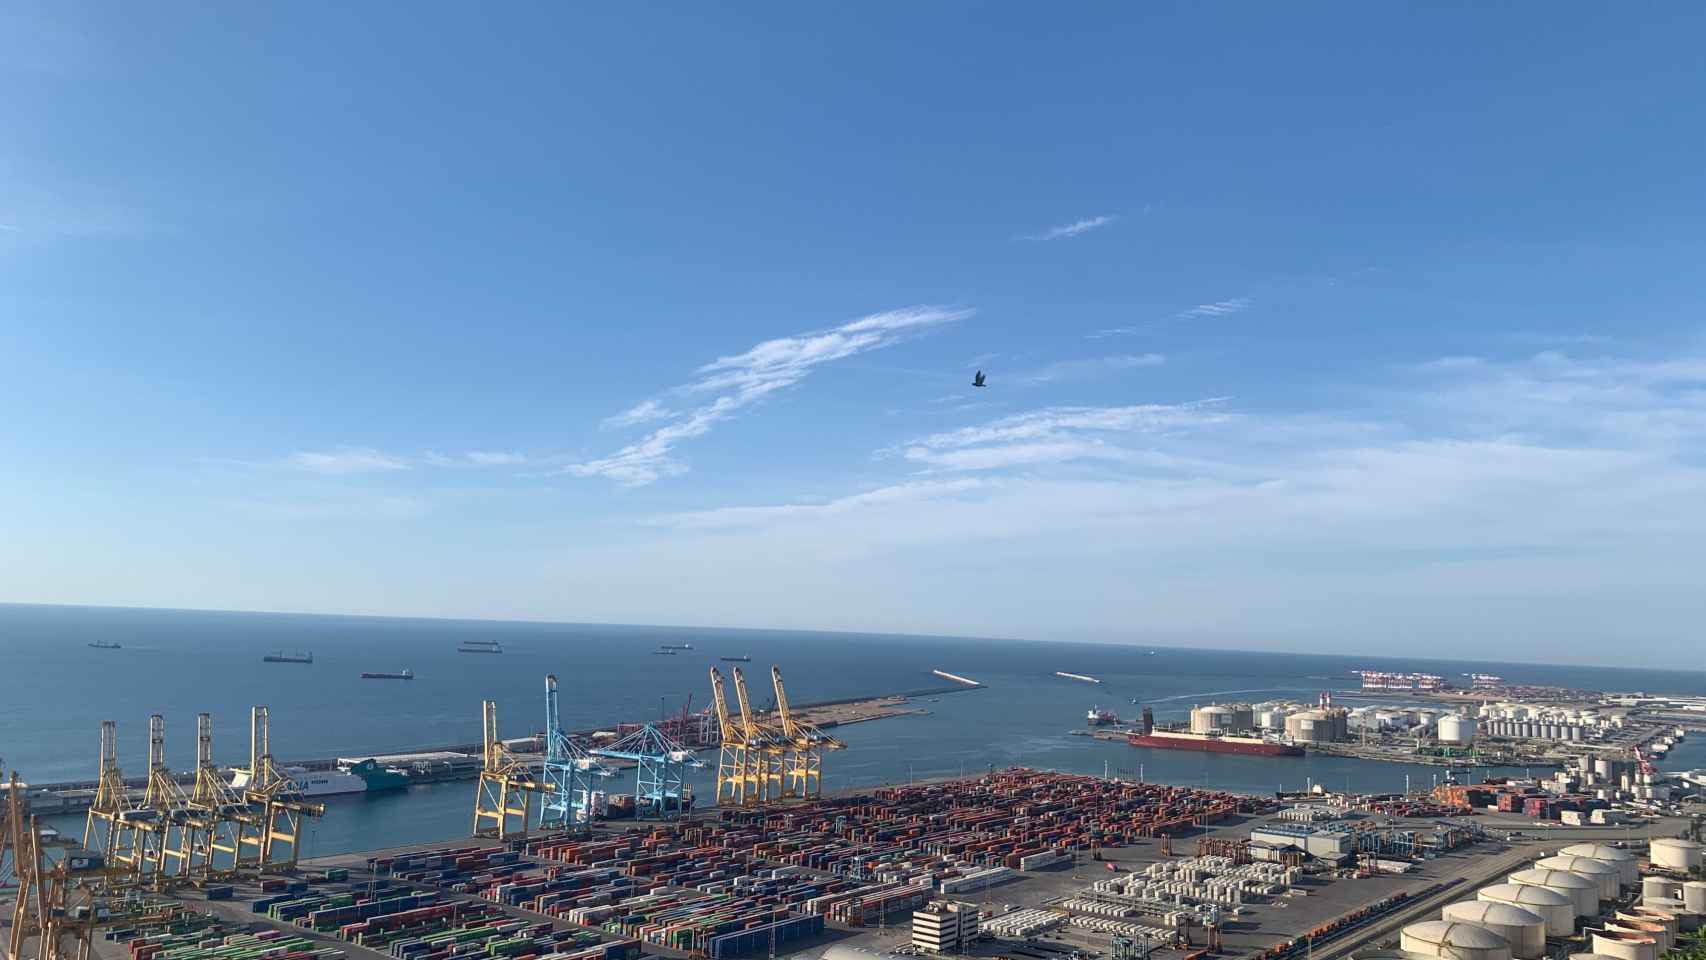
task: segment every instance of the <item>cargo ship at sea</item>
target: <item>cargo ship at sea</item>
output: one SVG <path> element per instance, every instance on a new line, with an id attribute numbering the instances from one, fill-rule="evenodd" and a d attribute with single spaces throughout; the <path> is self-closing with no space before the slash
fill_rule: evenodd
<path id="1" fill-rule="evenodd" d="M 309 652 L 286 653 L 282 651 L 277 651 L 263 657 L 263 662 L 274 663 L 313 664 L 313 654 Z"/>
<path id="2" fill-rule="evenodd" d="M 747 663 L 753 662 L 750 655 L 744 656 L 724 656 L 720 658 L 724 662 Z"/>
<path id="3" fill-rule="evenodd" d="M 1304 750 L 1296 745 L 1255 737 L 1215 734 L 1201 734 L 1182 731 L 1156 729 L 1154 724 L 1152 710 L 1144 708 L 1140 731 L 1128 734 L 1128 743 L 1135 747 L 1223 753 L 1254 756 L 1303 756 Z"/>
<path id="4" fill-rule="evenodd" d="M 414 679 L 414 675 L 411 669 L 405 669 L 400 672 L 362 672 L 360 676 L 364 679 L 385 679 L 408 680 Z"/>
<path id="5" fill-rule="evenodd" d="M 102 649 L 122 649 L 121 644 L 111 641 L 92 641 L 87 644 L 90 648 Z"/>
<path id="6" fill-rule="evenodd" d="M 660 649 L 675 651 L 691 651 L 693 648 L 689 642 L 682 644 L 660 644 Z"/>
<path id="7" fill-rule="evenodd" d="M 464 640 L 457 648 L 458 652 L 467 653 L 501 654 L 503 651 L 498 641 L 494 640 Z"/>
<path id="8" fill-rule="evenodd" d="M 1092 727 L 1116 725 L 1120 723 L 1119 717 L 1112 711 L 1093 706 L 1087 713 L 1087 724 Z"/>

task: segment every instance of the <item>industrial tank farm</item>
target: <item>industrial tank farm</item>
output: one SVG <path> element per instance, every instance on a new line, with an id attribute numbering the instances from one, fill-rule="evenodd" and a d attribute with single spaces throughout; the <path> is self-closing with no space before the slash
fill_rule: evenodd
<path id="1" fill-rule="evenodd" d="M 1449 905 L 1442 910 L 1442 920 L 1468 923 L 1483 927 L 1501 936 L 1508 942 L 1512 956 L 1520 960 L 1536 960 L 1544 956 L 1547 924 L 1543 917 L 1523 908 L 1504 903 L 1481 901 L 1465 901 Z"/>
<path id="2" fill-rule="evenodd" d="M 1510 942 L 1492 930 L 1475 924 L 1445 920 L 1435 920 L 1411 924 L 1403 929 L 1400 940 L 1402 950 L 1429 956 L 1457 960 L 1513 960 Z"/>

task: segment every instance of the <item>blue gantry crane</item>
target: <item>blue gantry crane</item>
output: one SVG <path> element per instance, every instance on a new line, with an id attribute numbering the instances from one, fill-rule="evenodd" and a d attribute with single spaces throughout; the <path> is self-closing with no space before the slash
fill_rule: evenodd
<path id="1" fill-rule="evenodd" d="M 558 685 L 556 675 L 546 675 L 546 750 L 542 770 L 547 789 L 542 798 L 539 814 L 539 827 L 576 830 L 588 828 L 595 814 L 596 796 L 592 781 L 612 776 L 613 772 L 568 736 L 560 723 Z"/>
<path id="2" fill-rule="evenodd" d="M 635 816 L 669 819 L 684 811 L 690 803 L 691 795 L 685 783 L 687 768 L 701 769 L 706 765 L 690 750 L 650 722 L 606 747 L 595 749 L 593 753 L 600 756 L 636 762 Z"/>

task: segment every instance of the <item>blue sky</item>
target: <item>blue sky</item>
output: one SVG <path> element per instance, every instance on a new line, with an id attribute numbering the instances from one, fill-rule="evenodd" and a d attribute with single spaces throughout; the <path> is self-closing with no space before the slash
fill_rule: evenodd
<path id="1" fill-rule="evenodd" d="M 0 600 L 867 630 L 1656 664 L 1698 647 L 1706 509 L 1706 340 L 1702 340 L 1706 205 L 1706 11 L 1682 4 L 1627 11 L 1586 5 L 1392 6 L 867 4 L 585 9 L 556 4 L 166 5 L 12 4 L 0 14 L 0 383 Z"/>

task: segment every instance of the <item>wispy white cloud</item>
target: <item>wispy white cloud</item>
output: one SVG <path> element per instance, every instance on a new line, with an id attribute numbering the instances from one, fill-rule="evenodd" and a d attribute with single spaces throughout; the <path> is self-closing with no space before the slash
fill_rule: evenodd
<path id="1" fill-rule="evenodd" d="M 295 453 L 286 458 L 286 462 L 299 469 L 321 474 L 342 475 L 381 471 L 396 471 L 409 469 L 409 464 L 403 459 L 367 447 L 344 447 L 328 451 L 304 451 Z"/>
<path id="2" fill-rule="evenodd" d="M 1115 435 L 1164 435 L 1230 423 L 1238 416 L 1224 409 L 1229 398 L 1215 398 L 1182 404 L 1147 404 L 1106 407 L 1052 407 L 1004 417 L 978 425 L 931 434 L 902 445 L 899 452 L 910 461 L 952 468 L 978 469 L 1001 464 L 1001 452 L 1012 449 L 1015 462 L 1037 462 L 1043 454 L 1053 453 L 1061 461 L 1092 456 L 1108 459 L 1113 455 L 1104 438 Z"/>
<path id="3" fill-rule="evenodd" d="M 1038 369 L 1016 375 L 1015 379 L 1018 383 L 1034 386 L 1064 381 L 1091 379 L 1130 369 L 1158 366 L 1166 361 L 1161 354 L 1146 353 L 1142 354 L 1124 354 L 1054 362 Z"/>
<path id="4" fill-rule="evenodd" d="M 673 514 L 649 519 L 647 525 L 696 530 L 727 530 L 760 526 L 787 521 L 807 521 L 906 504 L 950 498 L 982 487 L 986 482 L 974 477 L 945 481 L 912 481 L 877 488 L 819 503 L 799 503 L 752 507 L 733 507 Z"/>
<path id="5" fill-rule="evenodd" d="M 654 398 L 649 398 L 636 404 L 627 410 L 604 419 L 600 425 L 605 428 L 616 428 L 629 427 L 671 418 L 676 415 L 676 411 L 670 409 Z"/>
<path id="6" fill-rule="evenodd" d="M 500 451 L 469 451 L 461 454 L 451 455 L 431 451 L 415 456 L 387 452 L 368 447 L 347 446 L 324 451 L 306 451 L 294 453 L 283 459 L 285 464 L 296 469 L 327 475 L 340 475 L 408 470 L 417 467 L 463 468 L 520 465 L 530 462 L 530 458 L 523 453 Z"/>
<path id="7" fill-rule="evenodd" d="M 1199 304 L 1160 318 L 1128 326 L 1106 328 L 1087 335 L 1090 339 L 1155 332 L 1170 326 L 1195 320 L 1225 317 L 1244 312 L 1253 306 L 1253 300 L 1246 296 L 1219 301 Z"/>
<path id="8" fill-rule="evenodd" d="M 1038 234 L 1028 235 L 1026 239 L 1043 241 L 1075 237 L 1092 230 L 1111 224 L 1117 220 L 1116 215 L 1099 215 L 1050 228 Z"/>
<path id="9" fill-rule="evenodd" d="M 519 453 L 496 451 L 469 451 L 464 455 L 466 460 L 472 464 L 482 466 L 520 465 L 528 462 L 527 456 Z"/>
<path id="10" fill-rule="evenodd" d="M 713 400 L 668 414 L 668 421 L 644 437 L 606 457 L 570 464 L 563 471 L 575 476 L 602 476 L 627 486 L 641 486 L 687 470 L 672 454 L 680 442 L 706 435 L 718 423 L 770 395 L 799 383 L 820 365 L 893 345 L 927 328 L 957 321 L 971 315 L 971 310 L 933 306 L 917 306 L 870 315 L 831 329 L 764 341 L 739 354 L 720 357 L 699 368 L 697 378 L 672 392 L 683 397 L 716 394 Z M 627 411 L 641 410 L 650 413 L 663 410 L 661 403 L 652 409 L 644 402 Z"/>

